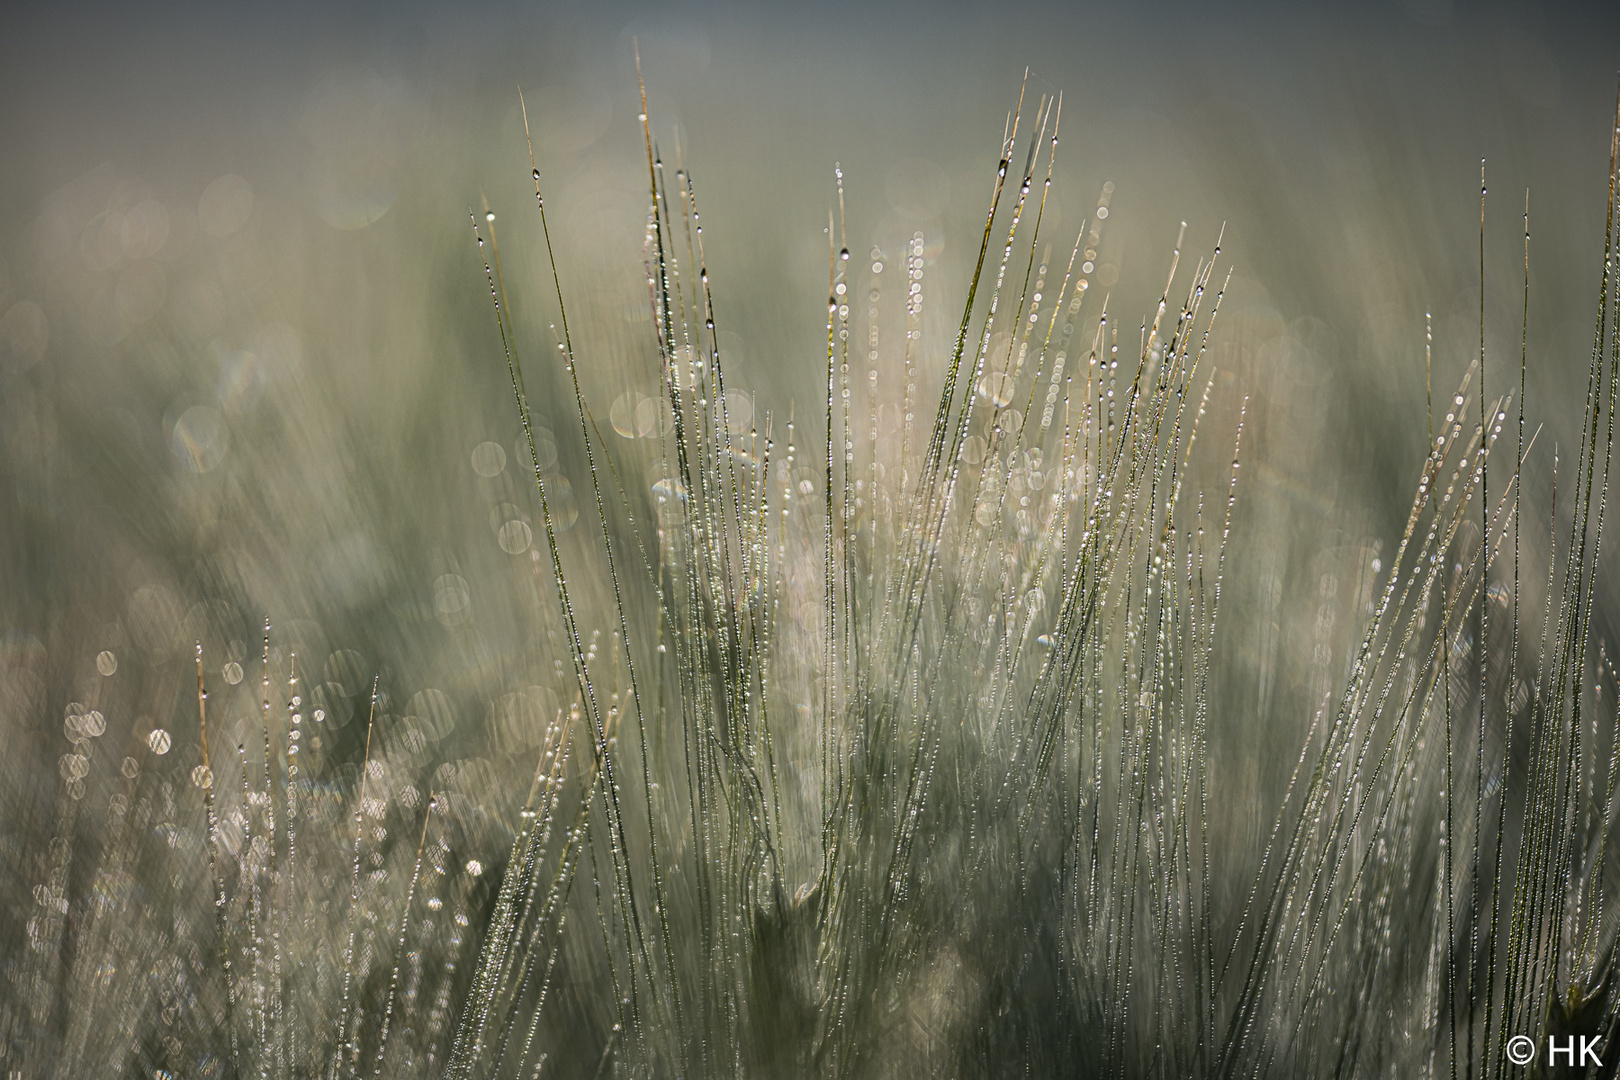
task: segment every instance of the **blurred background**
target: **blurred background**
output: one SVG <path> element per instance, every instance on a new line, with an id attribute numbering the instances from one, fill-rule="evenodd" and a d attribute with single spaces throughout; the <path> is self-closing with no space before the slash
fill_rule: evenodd
<path id="1" fill-rule="evenodd" d="M 226 746 L 252 730 L 265 616 L 279 673 L 294 653 L 331 725 L 312 738 L 311 759 L 352 760 L 371 677 L 381 675 L 384 711 L 416 722 L 394 794 L 432 774 L 441 788 L 535 744 L 530 715 L 550 715 L 549 570 L 536 561 L 537 510 L 469 213 L 494 212 L 512 315 L 569 559 L 597 526 L 551 325 L 556 319 L 518 103 L 524 93 L 584 389 L 608 438 L 632 455 L 658 371 L 643 256 L 648 196 L 633 46 L 638 43 L 659 154 L 693 175 L 728 376 L 756 415 L 816 412 L 824 384 L 828 217 L 843 168 L 847 240 L 858 262 L 892 260 L 920 232 L 926 256 L 922 396 L 934 394 L 976 252 L 1003 130 L 1027 71 L 1030 94 L 1063 94 L 1061 144 L 1043 228 L 1060 266 L 1109 183 L 1082 339 L 1089 340 L 1105 292 L 1126 345 L 1157 302 L 1183 224 L 1183 274 L 1220 241 L 1232 275 L 1211 347 L 1217 373 L 1208 438 L 1227 446 L 1246 394 L 1249 426 L 1220 689 L 1231 723 L 1295 736 L 1330 672 L 1340 670 L 1363 565 L 1397 542 L 1424 452 L 1426 316 L 1432 317 L 1434 396 L 1440 413 L 1479 347 L 1479 167 L 1490 181 L 1484 245 L 1488 393 L 1516 388 L 1522 309 L 1522 217 L 1528 188 L 1533 228 L 1529 331 L 1532 429 L 1545 422 L 1526 493 L 1548 500 L 1554 447 L 1576 443 L 1597 289 L 1620 28 L 1615 6 L 1401 2 L 1347 5 L 616 4 L 61 5 L 9 11 L 0 44 L 0 900 L 0 959 L 20 955 L 51 839 L 94 826 L 64 820 L 71 803 L 107 805 L 121 756 L 176 775 L 198 764 L 191 642 L 200 639 Z M 1233 791 L 1266 791 L 1278 767 L 1246 746 L 1217 748 Z M 58 764 L 84 738 L 60 720 L 93 710 L 106 722 L 94 769 Z M 525 792 L 485 784 L 478 798 L 493 818 L 513 813 Z M 458 841 L 475 854 L 507 842 L 470 816 Z"/>

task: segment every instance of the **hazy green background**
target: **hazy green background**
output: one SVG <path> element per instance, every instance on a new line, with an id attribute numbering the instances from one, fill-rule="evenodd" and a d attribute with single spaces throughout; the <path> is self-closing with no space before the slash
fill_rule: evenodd
<path id="1" fill-rule="evenodd" d="M 1443 400 L 1478 347 L 1478 171 L 1488 158 L 1487 343 L 1492 393 L 1517 380 L 1522 198 L 1532 191 L 1531 414 L 1545 421 L 1534 486 L 1544 500 L 1553 446 L 1573 444 L 1597 281 L 1620 22 L 1611 6 L 1460 5 L 1417 0 L 1405 4 L 1061 7 L 488 5 L 90 7 L 8 12 L 0 42 L 0 722 L 0 878 L 20 896 L 57 807 L 65 704 L 106 702 L 110 739 L 122 747 L 161 723 L 185 727 L 187 648 L 202 636 L 211 674 L 255 651 L 255 623 L 266 614 L 325 682 L 350 691 L 377 669 L 398 695 L 442 687 L 455 707 L 438 759 L 493 752 L 489 700 L 549 666 L 533 635 L 543 597 L 528 555 L 503 551 L 497 527 L 534 512 L 514 464 L 490 478 L 472 469 L 473 448 L 492 439 L 512 458 L 517 427 L 467 215 L 486 198 L 497 214 L 512 304 L 538 412 L 561 428 L 548 299 L 516 94 L 525 91 L 588 392 L 603 419 L 623 391 L 652 392 L 656 367 L 640 250 L 647 198 L 631 41 L 639 40 L 660 152 L 694 172 L 731 384 L 758 391 L 760 409 L 813 408 L 823 367 L 827 224 L 834 161 L 845 169 L 850 247 L 891 250 L 920 228 L 929 242 L 926 326 L 937 358 L 962 295 L 1002 132 L 1027 64 L 1031 92 L 1064 94 L 1063 136 L 1046 228 L 1055 245 L 1069 245 L 1105 180 L 1115 183 L 1098 272 L 1127 328 L 1156 301 L 1179 225 L 1187 222 L 1188 259 L 1210 250 L 1223 223 L 1232 281 L 1212 354 L 1221 371 L 1208 437 L 1227 442 L 1243 394 L 1252 420 L 1221 687 L 1230 723 L 1295 730 L 1349 625 L 1347 565 L 1397 536 L 1422 455 L 1424 312 L 1434 313 L 1436 387 Z M 1234 790 L 1262 782 L 1251 754 L 1221 748 Z M 578 447 L 560 428 L 554 474 L 582 485 Z M 95 667 L 103 649 L 118 657 L 121 690 Z M 235 724 L 252 713 L 246 699 L 221 698 Z"/>

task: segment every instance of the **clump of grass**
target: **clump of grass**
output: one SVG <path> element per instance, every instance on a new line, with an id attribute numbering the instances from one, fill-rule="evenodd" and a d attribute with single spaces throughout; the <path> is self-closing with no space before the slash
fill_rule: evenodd
<path id="1" fill-rule="evenodd" d="M 1135 351 L 1093 289 L 1080 252 L 1096 246 L 1102 213 L 1055 249 L 1042 231 L 1062 106 L 1020 99 L 1005 130 L 966 301 L 949 343 L 924 341 L 921 240 L 887 261 L 903 287 L 901 371 L 877 371 L 879 321 L 861 319 L 839 210 L 830 222 L 824 404 L 812 419 L 732 415 L 692 177 L 661 162 L 644 118 L 650 203 L 645 255 L 660 398 L 647 466 L 605 439 L 586 397 L 535 166 L 536 216 L 552 273 L 559 357 L 589 481 L 586 558 L 560 544 L 555 483 L 540 456 L 490 213 L 471 220 L 540 501 L 536 561 L 555 589 L 545 621 L 561 676 L 503 862 L 453 865 L 468 829 L 520 793 L 394 782 L 424 761 L 408 727 L 377 726 L 384 689 L 305 697 L 295 657 L 274 661 L 266 624 L 258 724 L 222 748 L 197 646 L 198 761 L 190 785 L 151 781 L 133 756 L 84 897 L 74 896 L 75 798 L 65 806 L 8 1024 L 27 1069 L 219 1076 L 1042 1076 L 1503 1075 L 1514 1036 L 1613 1035 L 1617 1013 L 1609 835 L 1620 743 L 1593 687 L 1594 620 L 1620 361 L 1613 282 L 1615 155 L 1584 428 L 1545 567 L 1523 559 L 1520 519 L 1528 343 L 1505 393 L 1483 348 L 1433 434 L 1394 554 L 1356 566 L 1359 645 L 1292 747 L 1286 792 L 1251 843 L 1211 751 L 1245 731 L 1215 691 L 1234 506 L 1242 496 L 1244 400 L 1220 401 L 1208 352 L 1228 276 L 1218 241 L 1187 270 L 1179 243 Z M 350 773 L 300 771 L 301 736 L 339 706 L 351 711 Z M 916 386 L 924 349 L 943 348 L 945 375 L 931 413 Z M 70 724 L 84 777 L 100 730 L 70 709 Z"/>
<path id="2" fill-rule="evenodd" d="M 1554 517 L 1544 612 L 1521 611 L 1520 464 L 1526 457 L 1524 356 L 1515 393 L 1485 387 L 1484 342 L 1431 444 L 1394 556 L 1357 569 L 1368 616 L 1345 678 L 1316 711 L 1249 881 L 1236 890 L 1221 866 L 1222 790 L 1209 771 L 1211 733 L 1241 728 L 1213 716 L 1212 664 L 1241 458 L 1242 407 L 1224 472 L 1196 454 L 1212 389 L 1206 350 L 1223 291 L 1219 244 L 1185 276 L 1178 244 L 1164 292 L 1131 355 L 1104 311 L 1090 344 L 1069 338 L 1089 291 L 1086 278 L 1047 260 L 1040 230 L 1061 111 L 1045 99 L 1011 117 L 973 273 L 932 422 L 911 423 L 911 336 L 899 453 L 876 440 L 876 376 L 863 396 L 852 372 L 849 249 L 830 251 L 823 456 L 796 492 L 801 431 L 787 424 L 786 470 L 771 419 L 738 432 L 727 421 L 725 379 L 691 178 L 667 172 L 646 136 L 651 206 L 646 253 L 664 409 L 659 449 L 669 466 L 648 500 L 628 490 L 582 394 L 555 260 L 561 347 L 591 472 L 618 644 L 611 676 L 586 657 L 570 578 L 547 520 L 548 546 L 577 687 L 578 772 L 540 788 L 513 848 L 449 1069 L 458 1076 L 611 1069 L 639 1075 L 1301 1075 L 1502 1073 L 1511 1036 L 1611 1032 L 1614 917 L 1604 906 L 1617 741 L 1586 684 L 1612 434 L 1598 419 L 1615 396 L 1617 351 L 1606 259 L 1572 513 Z M 485 261 L 521 419 L 530 421 L 497 259 Z M 584 1030 L 558 997 L 600 998 Z"/>

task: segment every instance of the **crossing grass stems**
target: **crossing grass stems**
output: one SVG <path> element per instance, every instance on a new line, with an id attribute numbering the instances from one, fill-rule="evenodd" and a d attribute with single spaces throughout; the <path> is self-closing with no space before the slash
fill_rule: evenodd
<path id="1" fill-rule="evenodd" d="M 1620 1011 L 1609 842 L 1620 742 L 1588 675 L 1616 676 L 1593 631 L 1620 364 L 1615 267 L 1617 120 L 1582 437 L 1546 530 L 1548 564 L 1527 564 L 1519 525 L 1529 363 L 1529 201 L 1524 212 L 1524 304 L 1517 387 L 1486 386 L 1485 322 L 1483 181 L 1479 352 L 1432 437 L 1393 557 L 1358 572 L 1366 614 L 1343 679 L 1315 707 L 1256 849 L 1231 856 L 1225 792 L 1211 777 L 1212 742 L 1239 729 L 1215 694 L 1216 652 L 1248 402 L 1224 431 L 1208 431 L 1216 386 L 1209 347 L 1227 282 L 1219 242 L 1187 272 L 1178 240 L 1162 294 L 1131 351 L 1089 274 L 1112 185 L 1070 245 L 1041 233 L 1060 140 L 1061 102 L 1020 98 L 1002 139 L 975 260 L 931 416 L 919 392 L 925 264 L 920 237 L 887 259 L 903 290 L 899 381 L 879 369 L 876 271 L 863 352 L 840 170 L 829 237 L 824 416 L 733 416 L 692 175 L 661 160 L 642 96 L 649 206 L 644 254 L 659 401 L 651 438 L 626 450 L 605 437 L 588 402 L 533 153 L 536 216 L 557 312 L 555 349 L 589 478 L 594 553 L 578 566 L 560 545 L 552 476 L 542 467 L 491 212 L 471 221 L 539 504 L 538 564 L 551 595 L 542 617 L 562 680 L 497 884 L 443 905 L 452 835 L 481 807 L 459 790 L 389 805 L 373 683 L 360 762 L 347 782 L 298 772 L 305 702 L 295 659 L 277 676 L 265 623 L 260 762 L 239 745 L 240 793 L 225 794 L 198 645 L 199 767 L 192 792 L 131 781 L 88 898 L 66 897 L 72 849 L 58 840 L 23 979 L 60 1048 L 27 1070 L 159 1069 L 162 1076 L 1164 1076 L 1504 1075 L 1509 1038 L 1575 1032 L 1612 1041 Z M 165 922 L 149 901 L 191 887 L 169 872 L 206 849 L 210 925 Z M 126 1027 L 110 1057 L 97 1017 L 156 1006 L 163 1028 Z M 151 841 L 153 821 L 193 812 L 201 829 L 167 850 Z M 1546 575 L 1541 611 L 1520 604 L 1530 573 Z M 384 843 L 387 814 L 409 816 L 403 842 Z"/>

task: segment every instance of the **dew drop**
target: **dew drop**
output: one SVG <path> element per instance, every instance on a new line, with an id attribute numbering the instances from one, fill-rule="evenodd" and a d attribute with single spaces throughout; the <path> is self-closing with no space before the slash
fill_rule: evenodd
<path id="1" fill-rule="evenodd" d="M 498 532 L 498 541 L 502 550 L 512 555 L 519 555 L 528 550 L 532 541 L 532 530 L 526 522 L 519 520 L 511 520 L 504 523 Z"/>

